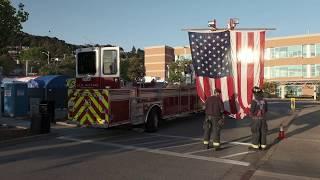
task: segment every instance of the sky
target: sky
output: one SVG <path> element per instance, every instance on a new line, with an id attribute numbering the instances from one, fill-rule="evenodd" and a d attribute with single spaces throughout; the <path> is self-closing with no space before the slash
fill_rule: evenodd
<path id="1" fill-rule="evenodd" d="M 183 28 L 206 28 L 209 20 L 216 18 L 218 28 L 225 28 L 229 18 L 239 18 L 239 28 L 276 28 L 276 30 L 267 32 L 267 38 L 285 36 L 320 33 L 319 12 L 320 0 L 205 0 L 12 0 L 12 5 L 16 8 L 21 1 L 25 6 L 25 10 L 29 12 L 29 18 L 27 22 L 23 23 L 23 31 L 35 35 L 56 37 L 69 43 L 80 45 L 87 44 L 110 44 L 123 47 L 126 51 L 130 51 L 133 46 L 142 49 L 149 46 L 167 45 L 172 47 L 189 45 L 188 36 L 186 31 L 182 31 Z"/>

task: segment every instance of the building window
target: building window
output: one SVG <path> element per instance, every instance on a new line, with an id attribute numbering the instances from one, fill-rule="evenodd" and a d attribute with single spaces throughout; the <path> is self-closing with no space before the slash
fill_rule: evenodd
<path id="1" fill-rule="evenodd" d="M 280 47 L 279 50 L 279 58 L 287 58 L 288 56 L 288 47 Z"/>
<path id="2" fill-rule="evenodd" d="M 295 45 L 293 46 L 288 46 L 288 57 L 302 57 L 302 45 Z"/>
<path id="3" fill-rule="evenodd" d="M 315 56 L 320 56 L 320 44 L 315 44 Z"/>
<path id="4" fill-rule="evenodd" d="M 320 76 L 320 64 L 316 64 L 315 67 L 315 76 L 318 77 Z"/>
<path id="5" fill-rule="evenodd" d="M 315 77 L 315 64 L 309 65 L 311 66 L 310 69 L 311 67 L 310 71 L 310 75 L 311 77 Z"/>
<path id="6" fill-rule="evenodd" d="M 302 57 L 304 51 L 305 54 L 307 52 L 305 47 L 304 47 L 301 45 L 293 45 L 295 46 L 278 47 L 273 48 L 269 48 L 266 52 L 267 52 L 271 53 L 265 56 L 269 58 L 270 59 L 289 58 L 298 57 Z"/>
<path id="7" fill-rule="evenodd" d="M 313 57 L 315 56 L 315 44 L 311 44 L 310 47 L 310 56 Z"/>
<path id="8" fill-rule="evenodd" d="M 303 77 L 307 77 L 308 76 L 307 73 L 307 65 L 302 65 L 302 75 Z"/>
<path id="9" fill-rule="evenodd" d="M 303 57 L 307 57 L 308 56 L 308 52 L 307 54 L 308 51 L 307 48 L 308 50 L 307 46 L 309 45 L 303 45 L 302 48 L 302 55 Z"/>
<path id="10" fill-rule="evenodd" d="M 279 68 L 279 77 L 288 77 L 288 67 L 284 66 L 280 67 Z"/>
<path id="11" fill-rule="evenodd" d="M 302 77 L 302 67 L 301 65 L 299 66 L 288 66 L 288 77 Z"/>
<path id="12" fill-rule="evenodd" d="M 307 77 L 307 65 L 292 65 L 290 66 L 275 66 L 270 68 L 270 72 L 271 78 L 278 78 L 295 77 Z M 319 73 L 320 71 L 320 66 L 319 68 Z"/>

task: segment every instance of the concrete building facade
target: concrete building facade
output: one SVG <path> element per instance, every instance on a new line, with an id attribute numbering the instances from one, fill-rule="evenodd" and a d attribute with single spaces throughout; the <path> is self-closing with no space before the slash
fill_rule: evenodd
<path id="1" fill-rule="evenodd" d="M 167 76 L 168 65 L 175 60 L 174 55 L 174 48 L 167 46 L 163 45 L 165 46 L 158 46 L 148 47 L 144 48 L 145 54 L 145 62 L 146 76 L 151 76 L 158 77 L 163 80 L 167 80 L 168 74 Z"/>
<path id="2" fill-rule="evenodd" d="M 277 85 L 276 95 L 283 97 L 287 95 L 294 96 L 311 96 L 316 97 L 316 94 L 319 90 L 318 86 L 320 81 L 320 34 L 308 34 L 306 35 L 290 36 L 286 37 L 268 38 L 266 39 L 265 54 L 265 60 L 264 77 L 266 82 L 275 82 Z M 161 78 L 159 79 L 167 80 L 167 66 L 170 62 L 180 60 L 191 60 L 191 54 L 189 46 L 177 47 L 161 46 L 145 47 L 145 63 L 147 76 L 156 76 Z"/>

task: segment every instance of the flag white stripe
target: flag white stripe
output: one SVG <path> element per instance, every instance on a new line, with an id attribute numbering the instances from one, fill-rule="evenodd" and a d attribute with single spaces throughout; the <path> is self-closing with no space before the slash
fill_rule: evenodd
<path id="1" fill-rule="evenodd" d="M 230 104 L 229 101 L 228 86 L 227 81 L 227 77 L 223 77 L 223 79 L 222 77 L 220 81 L 221 83 L 221 89 L 223 90 L 222 93 L 223 91 L 222 95 L 222 99 L 224 103 L 224 107 L 225 111 L 230 112 L 231 112 Z"/>
<path id="2" fill-rule="evenodd" d="M 241 90 L 241 96 L 242 102 L 244 107 L 248 107 L 249 106 L 247 98 L 247 90 L 248 92 L 247 85 L 247 74 L 248 64 L 247 60 L 249 59 L 240 59 L 241 63 L 241 82 L 238 82 L 241 84 L 240 88 L 241 86 L 240 92 Z M 248 33 L 246 32 L 242 33 L 241 34 L 241 40 L 242 38 L 241 45 L 241 50 L 243 51 L 247 51 L 248 49 Z M 245 54 L 242 52 L 236 52 L 241 54 L 241 53 Z M 240 57 L 243 58 L 245 57 Z"/>
<path id="3" fill-rule="evenodd" d="M 201 91 L 203 95 L 204 98 L 206 96 L 203 94 L 205 94 L 204 90 L 203 77 L 201 76 L 198 77 L 199 80 Z"/>
<path id="4" fill-rule="evenodd" d="M 237 112 L 241 111 L 240 110 L 239 98 L 238 93 L 238 78 L 237 65 L 238 57 L 237 59 L 236 46 L 236 32 L 234 31 L 232 32 L 230 32 L 230 37 L 231 49 L 231 53 L 232 65 L 233 75 L 234 87 L 235 103 Z"/>
<path id="5" fill-rule="evenodd" d="M 252 52 L 255 52 L 254 59 L 254 84 L 252 85 L 257 86 L 259 87 L 260 73 L 260 31 L 256 31 L 258 32 L 254 32 L 254 51 Z"/>
<path id="6" fill-rule="evenodd" d="M 215 93 L 213 92 L 215 88 L 215 79 L 213 78 L 209 78 L 209 81 L 211 94 Z"/>

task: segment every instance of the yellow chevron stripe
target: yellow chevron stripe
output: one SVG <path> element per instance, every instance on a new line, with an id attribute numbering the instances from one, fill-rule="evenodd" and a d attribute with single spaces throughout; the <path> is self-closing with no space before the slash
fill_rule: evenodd
<path id="1" fill-rule="evenodd" d="M 88 108 L 94 116 L 98 116 L 98 114 L 90 105 Z"/>
<path id="2" fill-rule="evenodd" d="M 79 112 L 74 112 L 74 117 L 69 117 L 74 121 L 78 121 L 82 126 L 88 119 L 92 125 L 95 122 L 99 124 L 104 124 L 105 122 L 110 123 L 109 115 L 105 113 L 105 111 L 104 107 L 100 105 L 99 101 L 101 101 L 104 106 L 109 110 L 109 102 L 107 102 L 107 100 L 103 98 L 103 94 L 108 97 L 109 97 L 109 91 L 107 90 L 100 90 L 94 89 L 92 93 L 89 89 L 85 90 L 82 90 L 83 93 L 79 94 L 81 90 L 77 89 L 75 90 L 68 90 L 68 93 L 73 94 L 73 98 L 69 98 L 70 101 L 74 101 L 75 102 L 73 110 L 77 109 L 79 105 L 80 105 L 82 101 L 85 101 L 85 95 L 86 97 L 87 95 L 91 102 L 90 104 L 84 103 L 84 105 L 77 111 Z M 95 118 L 91 117 L 88 112 L 85 113 L 83 117 L 80 120 L 79 117 L 84 111 L 89 111 Z M 93 107 L 94 105 L 98 112 L 97 113 Z"/>
<path id="3" fill-rule="evenodd" d="M 67 87 L 71 89 L 71 88 L 75 88 L 75 81 L 77 81 L 73 78 L 74 79 L 67 79 L 66 83 L 67 81 L 66 85 L 67 83 Z"/>
<path id="4" fill-rule="evenodd" d="M 83 101 L 84 101 L 84 97 L 82 96 L 77 99 L 76 100 L 74 107 L 77 108 L 78 108 L 79 104 Z"/>
<path id="5" fill-rule="evenodd" d="M 81 114 L 85 109 L 85 106 L 83 106 L 78 110 L 80 111 L 76 112 L 76 114 L 74 116 L 73 120 L 75 121 L 79 121 L 79 119 L 78 119 Z"/>
<path id="6" fill-rule="evenodd" d="M 101 98 L 102 102 L 107 109 L 109 109 L 109 104 L 106 100 L 105 98 Z M 102 94 L 105 94 L 109 99 L 109 94 L 108 90 L 102 90 Z"/>
<path id="7" fill-rule="evenodd" d="M 104 105 L 110 114 L 110 112 L 109 102 L 107 102 L 105 98 L 101 98 L 101 100 Z M 104 117 L 107 122 L 107 123 L 111 123 L 110 122 L 109 114 L 104 113 L 105 117 Z M 109 91 L 107 90 L 102 90 L 102 92 L 101 93 L 108 97 L 109 100 Z"/>
<path id="8" fill-rule="evenodd" d="M 107 123 L 110 123 L 109 116 L 108 114 L 105 114 L 105 119 Z"/>
<path id="9" fill-rule="evenodd" d="M 97 118 L 96 120 L 98 124 L 103 125 L 104 123 L 102 119 L 101 118 Z"/>
<path id="10" fill-rule="evenodd" d="M 94 122 L 94 121 L 88 113 L 87 115 L 88 119 L 92 125 Z"/>
<path id="11" fill-rule="evenodd" d="M 77 89 L 75 91 L 74 89 L 73 96 L 76 97 L 77 97 L 80 91 Z"/>
<path id="12" fill-rule="evenodd" d="M 103 98 L 102 99 L 102 95 L 100 91 L 101 90 L 94 90 L 96 96 L 95 100 L 97 101 L 97 106 L 96 104 L 97 109 L 101 112 L 103 111 L 103 107 L 100 105 L 98 101 L 102 100 Z"/>
<path id="13" fill-rule="evenodd" d="M 87 117 L 88 114 L 85 114 L 80 121 L 80 125 L 83 125 L 88 118 Z"/>
<path id="14" fill-rule="evenodd" d="M 67 91 L 68 93 L 68 97 L 75 92 L 74 91 L 73 89 L 68 89 Z"/>
<path id="15" fill-rule="evenodd" d="M 96 108 L 99 109 L 99 104 L 96 98 L 92 96 L 89 96 L 89 97 L 91 101 L 92 103 L 93 101 L 93 106 L 94 104 Z"/>
<path id="16" fill-rule="evenodd" d="M 80 121 L 80 125 L 83 125 L 88 119 L 91 125 L 92 123 L 93 125 L 94 121 L 89 114 L 90 113 L 86 113 Z"/>

